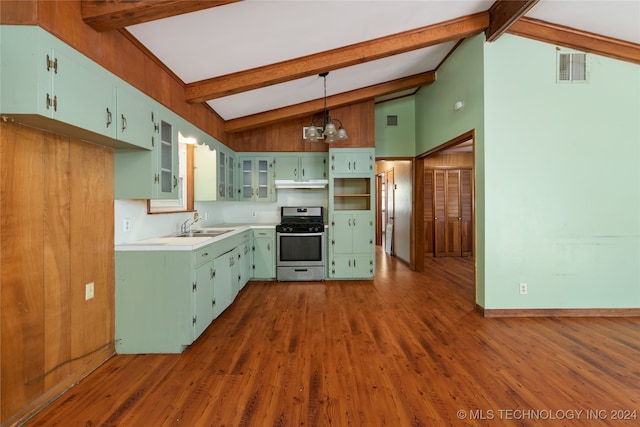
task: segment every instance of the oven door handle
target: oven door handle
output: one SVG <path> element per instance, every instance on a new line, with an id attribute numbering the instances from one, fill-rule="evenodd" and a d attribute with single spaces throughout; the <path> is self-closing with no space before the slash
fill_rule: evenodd
<path id="1" fill-rule="evenodd" d="M 322 232 L 306 232 L 302 233 L 284 232 L 278 232 L 277 235 L 280 236 L 289 236 L 296 237 L 300 236 L 305 237 L 316 236 L 320 236 L 324 235 L 324 232 L 320 231 Z"/>

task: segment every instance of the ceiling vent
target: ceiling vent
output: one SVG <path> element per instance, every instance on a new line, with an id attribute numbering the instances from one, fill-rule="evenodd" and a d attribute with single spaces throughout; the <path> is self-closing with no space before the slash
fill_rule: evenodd
<path id="1" fill-rule="evenodd" d="M 576 53 L 558 52 L 558 58 L 557 65 L 558 63 L 557 78 L 558 82 L 587 82 L 586 61 L 586 53 Z"/>

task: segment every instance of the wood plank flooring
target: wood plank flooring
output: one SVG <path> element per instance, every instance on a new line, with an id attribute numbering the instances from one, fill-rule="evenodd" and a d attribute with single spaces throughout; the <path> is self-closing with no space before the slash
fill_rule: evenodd
<path id="1" fill-rule="evenodd" d="M 234 303 L 181 355 L 118 355 L 31 420 L 29 426 L 439 426 L 467 425 L 630 426 L 640 424 L 640 318 L 540 318 L 484 319 L 473 310 L 473 261 L 468 258 L 428 258 L 425 273 L 417 273 L 379 251 L 377 276 L 374 281 L 296 283 L 250 282 Z"/>

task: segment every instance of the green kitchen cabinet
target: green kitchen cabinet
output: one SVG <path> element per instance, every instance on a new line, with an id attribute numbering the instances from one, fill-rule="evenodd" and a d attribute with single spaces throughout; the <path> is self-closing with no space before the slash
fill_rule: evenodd
<path id="1" fill-rule="evenodd" d="M 10 116 L 18 121 L 52 130 L 59 130 L 72 135 L 74 129 L 78 131 L 78 136 L 94 134 L 116 139 L 116 124 L 109 121 L 109 111 L 115 111 L 115 86 L 110 74 L 104 69 L 47 32 L 35 26 L 17 26 L 3 25 L 0 29 L 1 88 L 2 100 L 1 105 L 2 113 Z"/>
<path id="2" fill-rule="evenodd" d="M 369 148 L 361 148 L 357 149 L 330 149 L 329 157 L 330 159 L 330 172 L 333 176 L 356 175 L 368 176 L 374 174 L 375 156 L 375 149 Z"/>
<path id="3" fill-rule="evenodd" d="M 276 275 L 275 233 L 275 229 L 259 228 L 253 230 L 253 235 L 251 257 L 251 278 L 262 280 L 266 280 L 275 279 Z"/>
<path id="4" fill-rule="evenodd" d="M 330 243 L 333 253 L 338 254 L 363 253 L 368 253 L 373 250 L 374 240 L 374 231 L 373 216 L 372 212 L 352 213 L 336 212 L 331 215 L 331 220 L 329 226 L 329 231 Z"/>
<path id="5" fill-rule="evenodd" d="M 207 144 L 199 144 L 194 147 L 194 201 L 213 201 L 218 200 L 217 173 L 217 154 L 218 150 L 217 145 L 213 147 Z"/>
<path id="6" fill-rule="evenodd" d="M 327 272 L 329 277 L 335 279 L 372 279 L 375 269 L 375 230 L 374 175 L 373 164 L 375 157 L 375 149 L 330 149 L 329 156 L 331 164 L 329 174 L 329 210 L 328 257 Z"/>
<path id="7" fill-rule="evenodd" d="M 110 117 L 116 130 L 116 137 L 117 139 L 148 150 L 152 150 L 157 142 L 157 121 L 155 115 L 153 102 L 130 85 L 123 83 L 118 83 L 116 89 L 116 108 L 113 112 L 109 112 Z"/>
<path id="8" fill-rule="evenodd" d="M 346 212 L 333 212 L 329 226 L 329 277 L 337 279 L 360 278 L 372 278 L 374 271 L 375 249 L 374 235 L 375 231 L 373 213 L 367 212 L 350 213 Z"/>
<path id="9" fill-rule="evenodd" d="M 212 259 L 196 266 L 196 251 L 116 251 L 116 292 L 115 312 L 116 318 L 115 331 L 117 352 L 126 354 L 153 353 L 180 353 L 197 338 L 208 325 L 213 317 L 212 301 L 213 293 L 211 278 Z"/>
<path id="10" fill-rule="evenodd" d="M 160 113 L 149 114 L 149 120 L 158 120 L 152 124 L 154 130 L 152 150 L 124 150 L 118 149 L 114 150 L 115 175 L 114 180 L 114 198 L 119 199 L 177 199 L 179 190 L 178 171 L 178 127 L 173 125 L 172 118 L 166 117 Z"/>
<path id="11" fill-rule="evenodd" d="M 193 250 L 115 250 L 116 269 L 115 320 L 116 352 L 124 354 L 159 353 L 179 353 L 196 340 L 214 319 L 233 303 L 235 296 L 234 290 L 238 282 L 234 267 L 239 249 L 239 239 L 237 234 Z"/>
<path id="12" fill-rule="evenodd" d="M 318 152 L 316 153 L 299 153 L 277 154 L 275 160 L 275 179 L 280 180 L 306 181 L 327 179 L 327 152 Z"/>
<path id="13" fill-rule="evenodd" d="M 214 318 L 214 306 L 215 302 L 214 285 L 214 264 L 208 247 L 196 252 L 195 282 L 192 284 L 194 296 L 194 311 L 193 315 L 194 339 L 200 336 Z"/>
<path id="14" fill-rule="evenodd" d="M 274 179 L 274 174 L 273 157 L 263 156 L 259 157 L 242 155 L 238 157 L 238 166 L 239 180 L 237 187 L 238 199 L 241 201 L 275 201 L 275 194 L 273 181 Z"/>
<path id="15" fill-rule="evenodd" d="M 214 267 L 214 318 L 217 318 L 224 310 L 230 306 L 235 296 L 235 287 L 238 279 L 234 276 L 233 267 L 235 263 L 234 254 L 234 250 L 230 250 L 214 259 L 213 263 Z"/>
<path id="16" fill-rule="evenodd" d="M 330 257 L 329 264 L 330 277 L 337 279 L 371 279 L 374 274 L 374 255 L 368 254 L 362 254 L 358 255 L 334 255 Z"/>
<path id="17" fill-rule="evenodd" d="M 151 99 L 46 31 L 36 26 L 0 25 L 0 113 L 18 122 L 116 148 L 136 149 L 134 148 L 151 149 L 151 135 L 153 131 L 149 124 Z"/>
<path id="18" fill-rule="evenodd" d="M 237 196 L 235 192 L 235 179 L 234 181 L 235 167 L 234 163 L 235 159 L 235 153 L 231 150 L 220 144 L 217 154 L 217 185 L 218 191 L 217 196 L 218 196 L 217 200 L 237 200 Z"/>
<path id="19" fill-rule="evenodd" d="M 251 245 L 252 231 L 249 230 L 241 234 L 239 238 L 238 255 L 238 267 L 239 273 L 238 292 L 244 288 L 251 276 Z"/>

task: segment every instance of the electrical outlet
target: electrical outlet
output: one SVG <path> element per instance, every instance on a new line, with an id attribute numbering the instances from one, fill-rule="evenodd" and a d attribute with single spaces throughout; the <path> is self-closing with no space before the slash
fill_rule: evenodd
<path id="1" fill-rule="evenodd" d="M 208 212 L 204 212 L 203 214 L 203 218 L 204 220 L 208 220 L 209 218 L 209 214 Z"/>
<path id="2" fill-rule="evenodd" d="M 256 217 L 257 216 L 257 212 L 255 211 L 252 212 L 252 217 Z"/>
<path id="3" fill-rule="evenodd" d="M 519 291 L 520 295 L 526 295 L 528 292 L 528 287 L 527 283 L 520 283 L 519 286 Z"/>
<path id="4" fill-rule="evenodd" d="M 131 221 L 129 218 L 125 218 L 123 221 L 123 231 L 126 232 L 130 231 L 131 227 Z"/>
<path id="5" fill-rule="evenodd" d="M 87 283 L 85 286 L 85 300 L 89 300 L 93 298 L 94 298 L 94 282 L 90 282 L 92 283 Z"/>

